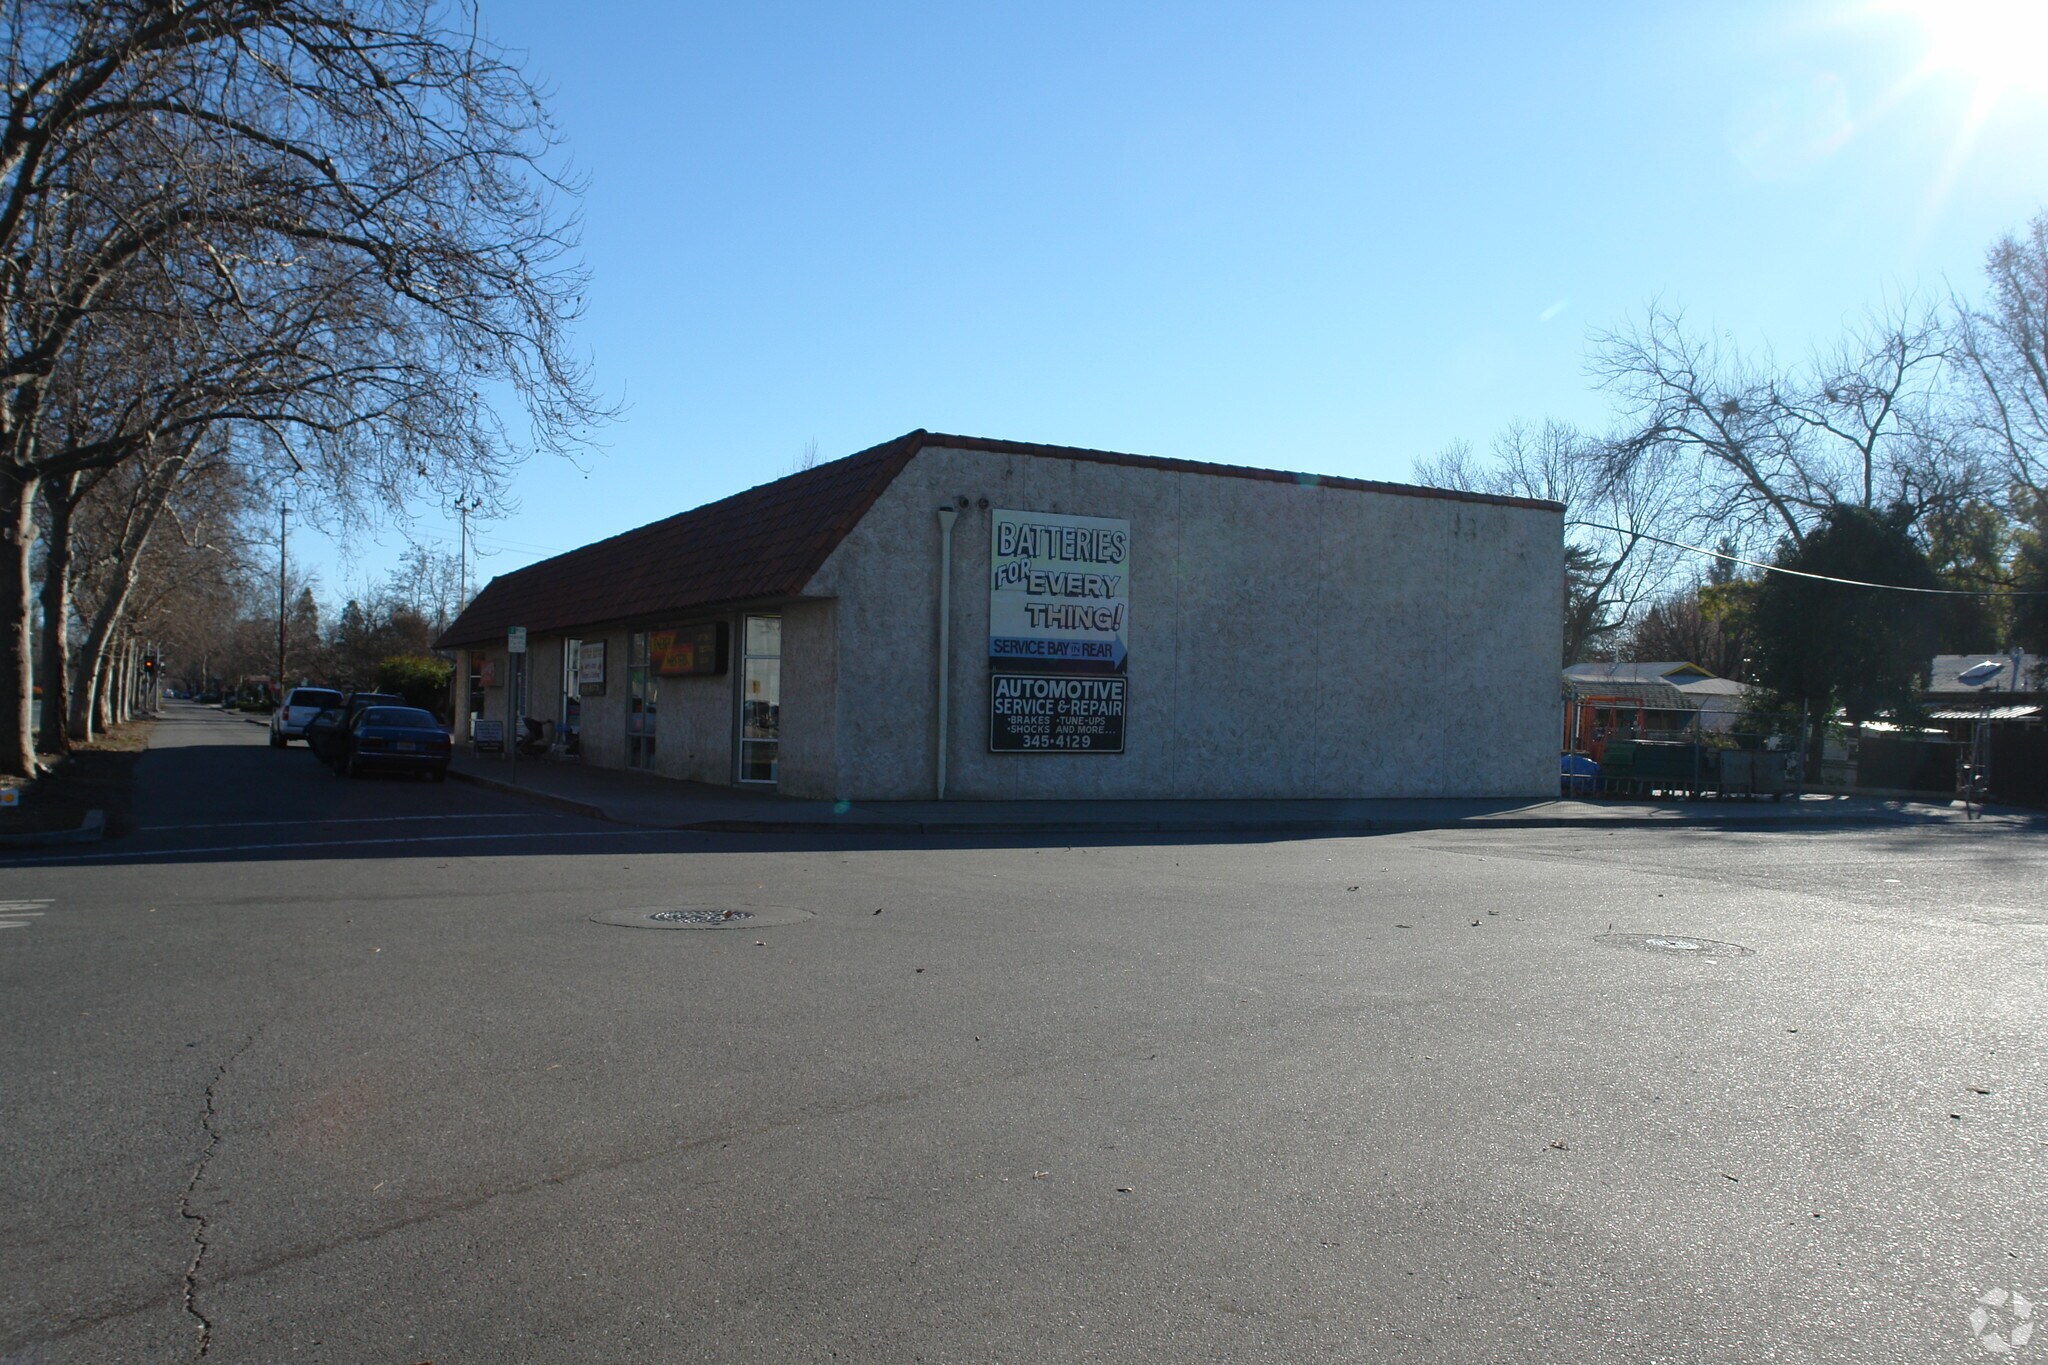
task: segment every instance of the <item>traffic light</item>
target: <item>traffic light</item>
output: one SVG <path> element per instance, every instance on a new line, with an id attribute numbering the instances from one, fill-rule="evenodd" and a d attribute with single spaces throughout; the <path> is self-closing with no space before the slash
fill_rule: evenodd
<path id="1" fill-rule="evenodd" d="M 152 655 L 144 658 L 143 665 L 145 674 L 153 676 L 157 673 L 158 667 L 158 661 L 156 657 Z"/>

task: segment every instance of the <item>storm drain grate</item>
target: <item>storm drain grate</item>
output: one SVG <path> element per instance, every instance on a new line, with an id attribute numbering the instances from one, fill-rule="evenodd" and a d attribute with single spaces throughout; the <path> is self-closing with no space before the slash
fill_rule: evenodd
<path id="1" fill-rule="evenodd" d="M 628 905 L 604 909 L 590 915 L 591 922 L 636 929 L 672 931 L 712 931 L 742 928 L 758 933 L 768 928 L 795 925 L 813 918 L 811 912 L 797 907 L 756 903 L 747 908 L 712 905 Z"/>
<path id="2" fill-rule="evenodd" d="M 1737 944 L 1679 934 L 1651 934 L 1609 933 L 1598 936 L 1599 941 L 1615 946 L 1633 948 L 1662 954 L 1711 958 L 1752 956 L 1754 950 Z"/>

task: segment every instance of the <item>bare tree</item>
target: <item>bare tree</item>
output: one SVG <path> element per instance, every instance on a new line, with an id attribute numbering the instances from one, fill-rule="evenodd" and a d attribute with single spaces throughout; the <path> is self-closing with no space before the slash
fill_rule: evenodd
<path id="1" fill-rule="evenodd" d="M 1991 247 L 1985 264 L 1990 296 L 1981 308 L 1955 301 L 1955 343 L 1972 383 L 1977 425 L 1990 441 L 2010 484 L 2025 491 L 2035 505 L 2048 506 L 2048 212 L 2035 217 L 2021 234 L 2005 236 Z M 2014 508 L 2022 518 L 2030 508 Z"/>
<path id="2" fill-rule="evenodd" d="M 1594 337 L 1593 374 L 1620 402 L 1624 435 L 1609 446 L 1617 473 L 1656 453 L 1667 457 L 1693 490 L 1685 526 L 1696 542 L 1729 540 L 1755 554 L 1780 538 L 1796 546 L 1833 507 L 1906 508 L 1915 522 L 1928 513 L 1959 506 L 1982 494 L 1982 462 L 1952 399 L 1952 337 L 1934 314 L 1907 299 L 1872 314 L 1860 328 L 1798 368 L 1746 357 L 1731 339 L 1693 332 L 1680 311 L 1653 304 L 1641 322 Z"/>
<path id="3" fill-rule="evenodd" d="M 1495 439 L 1490 462 L 1476 461 L 1468 446 L 1458 445 L 1415 466 L 1416 478 L 1426 484 L 1501 495 L 1546 499 L 1566 505 L 1566 590 L 1563 664 L 1578 663 L 1616 636 L 1646 602 L 1667 585 L 1674 553 L 1667 543 L 1682 509 L 1669 474 L 1671 455 L 1663 449 L 1649 449 L 1618 461 L 1608 443 L 1553 420 L 1534 430 L 1517 423 Z"/>
<path id="4" fill-rule="evenodd" d="M 1722 677 L 1743 680 L 1746 643 L 1741 621 L 1732 622 L 1706 608 L 1702 601 L 1700 585 L 1694 584 L 1660 598 L 1647 609 L 1631 629 L 1628 649 L 1633 659 L 1647 661 L 1683 660 L 1693 662 Z"/>
<path id="5" fill-rule="evenodd" d="M 478 35 L 472 17 L 415 0 L 196 0 L 174 7 L 136 0 L 81 6 L 58 0 L 7 0 L 9 117 L 0 134 L 0 530 L 10 542 L 0 560 L 0 771 L 27 771 L 29 549 L 35 496 L 44 481 L 134 458 L 136 433 L 124 429 L 53 452 L 43 446 L 42 404 L 87 321 L 112 314 L 138 290 L 193 318 L 195 338 L 241 311 L 240 330 L 261 337 L 278 304 L 326 298 L 327 331 L 243 388 L 226 385 L 177 421 L 240 425 L 234 447 L 298 483 L 297 498 L 344 528 L 423 496 L 495 496 L 523 452 L 570 448 L 604 413 L 566 339 L 581 303 L 582 275 L 570 259 L 575 222 L 560 207 L 575 188 L 547 172 L 557 139 L 539 92 L 514 62 Z M 526 419 L 520 430 L 503 423 L 482 395 L 486 384 L 513 395 Z"/>
<path id="6" fill-rule="evenodd" d="M 1801 457 L 1801 426 L 1777 402 L 1778 381 L 1769 365 L 1750 362 L 1732 340 L 1691 333 L 1682 312 L 1653 303 L 1642 322 L 1594 336 L 1590 369 L 1596 381 L 1619 399 L 1623 434 L 1608 447 L 1615 472 L 1624 473 L 1637 462 L 1660 457 L 1694 468 L 1693 523 L 1722 533 L 1801 539 L 1815 509 L 1828 500 Z"/>
<path id="7" fill-rule="evenodd" d="M 139 630 L 162 636 L 170 627 L 172 606 L 194 600 L 212 602 L 226 592 L 249 540 L 244 524 L 262 512 L 246 474 L 223 447 L 196 435 L 105 471 L 79 510 L 79 553 L 73 557 L 72 604 L 86 628 L 72 659 L 66 722 L 71 739 L 89 739 L 100 710 L 97 684 L 107 652 Z M 45 731 L 60 695 L 45 688 Z"/>
<path id="8" fill-rule="evenodd" d="M 1968 425 L 1955 410 L 1948 381 L 1953 357 L 1950 332 L 1938 316 L 1906 299 L 1874 315 L 1830 352 L 1819 353 L 1804 371 L 1777 380 L 1771 401 L 1807 434 L 1799 462 L 1825 505 L 1853 504 L 1868 509 L 1904 505 L 1916 515 L 1970 499 L 1981 487 L 1981 464 L 1969 439 Z"/>
<path id="9" fill-rule="evenodd" d="M 458 558 L 422 544 L 410 545 L 371 597 L 383 609 L 405 608 L 430 624 L 434 635 L 438 635 L 466 604 L 462 597 L 461 566 Z"/>

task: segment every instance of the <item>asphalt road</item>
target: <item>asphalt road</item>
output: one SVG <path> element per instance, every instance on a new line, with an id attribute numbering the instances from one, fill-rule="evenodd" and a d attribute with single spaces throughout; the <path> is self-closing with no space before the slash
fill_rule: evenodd
<path id="1" fill-rule="evenodd" d="M 1128 840 L 1072 847 L 950 841 L 833 843 L 624 830 L 454 784 L 341 780 L 233 718 L 181 707 L 140 765 L 136 831 L 98 847 L 0 859 L 0 1132 L 0 1360 L 297 1362 L 1842 1361 L 2048 1360 L 2047 852 L 2039 835 L 1976 831 L 1431 833 L 1295 840 Z M 656 908 L 746 911 L 724 929 L 661 932 L 593 921 Z M 1745 946 L 1659 952 L 1606 939 L 1611 932 Z M 2014 1345 L 2015 1291 L 2040 1303 L 2041 1338 Z"/>

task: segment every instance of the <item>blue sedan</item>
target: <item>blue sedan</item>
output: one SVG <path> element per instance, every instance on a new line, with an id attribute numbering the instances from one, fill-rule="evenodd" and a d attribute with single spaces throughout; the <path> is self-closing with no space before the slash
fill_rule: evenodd
<path id="1" fill-rule="evenodd" d="M 452 747 L 449 734 L 431 713 L 414 707 L 372 706 L 360 711 L 348 729 L 345 748 L 335 764 L 336 775 L 354 777 L 372 770 L 411 771 L 439 782 L 446 781 Z"/>

